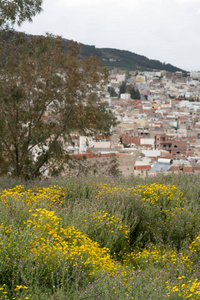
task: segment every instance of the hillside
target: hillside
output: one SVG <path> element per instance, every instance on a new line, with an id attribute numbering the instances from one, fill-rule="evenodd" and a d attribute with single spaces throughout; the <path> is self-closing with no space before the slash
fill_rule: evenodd
<path id="1" fill-rule="evenodd" d="M 82 44 L 82 50 L 81 57 L 85 57 L 93 55 L 98 57 L 103 63 L 103 67 L 114 68 L 118 68 L 122 69 L 143 71 L 164 70 L 171 72 L 181 71 L 183 72 L 187 72 L 187 70 L 183 70 L 170 64 L 166 64 L 154 59 L 150 59 L 146 57 L 126 50 L 122 50 L 109 48 L 97 48 L 93 45 L 88 45 Z M 68 39 L 64 39 L 64 44 L 67 52 L 67 45 L 69 41 Z M 30 34 L 26 36 L 31 36 Z"/>
<path id="2" fill-rule="evenodd" d="M 97 55 L 99 59 L 103 61 L 103 65 L 109 67 L 114 67 L 127 69 L 132 70 L 164 70 L 172 72 L 181 71 L 185 71 L 170 64 L 164 64 L 157 60 L 153 60 L 141 55 L 128 51 L 116 49 L 106 48 L 96 48 L 95 46 L 91 46 L 83 45 L 83 54 L 84 56 L 93 55 Z"/>
<path id="3" fill-rule="evenodd" d="M 144 56 L 128 51 L 116 49 L 106 48 L 97 48 L 93 46 L 82 44 L 82 56 L 88 56 L 93 55 L 97 56 L 101 61 L 102 59 L 103 64 L 105 67 L 114 68 L 118 68 L 130 70 L 138 70 L 142 71 L 147 70 L 165 70 L 171 72 L 181 71 L 186 72 L 186 70 L 183 70 L 170 64 L 161 63 L 160 61 L 156 60 L 150 59 Z M 65 40 L 65 43 L 67 47 L 68 40 Z"/>

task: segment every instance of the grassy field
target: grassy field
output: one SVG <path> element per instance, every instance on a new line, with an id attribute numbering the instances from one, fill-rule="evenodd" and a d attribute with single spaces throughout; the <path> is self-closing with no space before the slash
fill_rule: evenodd
<path id="1" fill-rule="evenodd" d="M 138 177 L 120 178 L 86 176 L 78 177 L 65 177 L 24 183 L 8 178 L 1 178 L 0 202 L 0 299 L 121 299 L 150 299 L 157 300 L 166 298 L 173 299 L 200 299 L 200 177 L 196 175 L 176 174 L 171 175 L 145 178 Z"/>

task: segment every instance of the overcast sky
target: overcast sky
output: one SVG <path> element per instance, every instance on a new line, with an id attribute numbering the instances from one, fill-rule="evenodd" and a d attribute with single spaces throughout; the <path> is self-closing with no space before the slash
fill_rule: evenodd
<path id="1" fill-rule="evenodd" d="M 127 50 L 147 57 L 151 59 L 156 59 L 166 63 L 170 63 L 175 66 L 188 71 L 200 71 L 200 0 L 44 0 L 43 5 L 43 12 L 38 15 L 34 18 L 32 23 L 24 23 L 21 27 L 16 29 L 32 34 L 40 34 L 51 33 L 56 35 L 60 35 L 64 38 L 72 40 L 89 45 L 94 45 L 99 48 L 115 48 L 123 50 Z"/>

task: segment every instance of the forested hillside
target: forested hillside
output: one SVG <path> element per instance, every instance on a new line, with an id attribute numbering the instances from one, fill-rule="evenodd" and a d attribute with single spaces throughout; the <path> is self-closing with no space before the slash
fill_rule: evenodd
<path id="1" fill-rule="evenodd" d="M 103 61 L 103 65 L 107 67 L 114 68 L 114 67 L 119 68 L 131 70 L 142 70 L 140 71 L 149 70 L 165 70 L 171 72 L 181 71 L 185 72 L 185 70 L 183 70 L 170 64 L 163 63 L 158 60 L 154 60 L 138 54 L 128 51 L 116 49 L 106 48 L 97 48 L 93 46 L 82 44 L 82 56 L 89 56 L 94 55 L 98 57 L 99 59 Z M 65 39 L 65 40 L 66 47 L 69 41 Z"/>

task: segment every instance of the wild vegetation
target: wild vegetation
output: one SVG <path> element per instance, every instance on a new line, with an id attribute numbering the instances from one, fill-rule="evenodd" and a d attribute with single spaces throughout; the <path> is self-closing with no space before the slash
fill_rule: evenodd
<path id="1" fill-rule="evenodd" d="M 129 70 L 147 71 L 156 70 L 165 70 L 171 72 L 181 71 L 186 72 L 186 71 L 176 67 L 168 63 L 163 63 L 159 61 L 154 59 L 150 59 L 142 55 L 140 55 L 130 51 L 116 49 L 108 48 L 96 48 L 95 46 L 83 45 L 83 55 L 87 56 L 88 55 L 95 55 L 100 59 L 103 61 L 103 65 L 110 68 L 117 68 Z M 66 43 L 67 45 L 67 40 Z"/>
<path id="2" fill-rule="evenodd" d="M 23 182 L 22 178 L 34 178 L 50 166 L 56 172 L 59 165 L 56 156 L 63 158 L 64 142 L 75 132 L 82 130 L 87 134 L 102 129 L 105 134 L 116 121 L 99 100 L 99 84 L 104 84 L 105 74 L 96 58 L 81 60 L 79 56 L 79 45 L 72 43 L 67 54 L 63 50 L 62 38 L 49 36 L 28 39 L 24 34 L 14 34 L 10 26 L 30 19 L 41 10 L 41 0 L 2 0 L 0 4 L 0 54 L 1 60 L 0 109 L 0 173 L 17 175 L 18 179 L 1 176 L 0 195 L 0 299 L 46 299 L 150 299 L 157 300 L 165 298 L 176 299 L 199 299 L 200 295 L 200 216 L 199 212 L 200 196 L 199 176 L 181 174 L 146 178 L 134 177 L 127 178 L 81 175 Z M 51 157 L 51 165 L 46 164 Z"/>
<path id="3" fill-rule="evenodd" d="M 199 175 L 172 174 L 165 176 L 151 177 L 144 179 L 137 177 L 124 178 L 84 176 L 75 177 L 69 176 L 41 181 L 21 182 L 8 178 L 1 178 L 0 207 L 1 216 L 0 233 L 0 299 L 141 299 L 200 299 L 200 216 L 199 212 L 200 196 Z"/>

